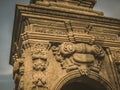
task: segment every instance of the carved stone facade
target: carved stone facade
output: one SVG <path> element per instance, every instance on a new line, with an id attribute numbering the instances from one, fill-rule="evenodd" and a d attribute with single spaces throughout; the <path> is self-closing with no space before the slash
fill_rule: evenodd
<path id="1" fill-rule="evenodd" d="M 75 90 L 120 90 L 120 41 L 119 37 L 120 31 L 120 20 L 106 17 L 104 17 L 102 12 L 94 11 L 93 7 L 96 1 L 94 0 L 77 0 L 79 1 L 71 0 L 31 0 L 29 5 L 21 4 L 17 4 L 16 7 L 15 20 L 13 34 L 11 52 L 10 59 L 10 63 L 13 67 L 13 78 L 15 82 L 15 90 Z"/>
<path id="2" fill-rule="evenodd" d="M 58 46 L 53 46 L 53 52 L 57 61 L 61 63 L 61 66 L 64 70 L 65 68 L 67 72 L 77 69 L 79 69 L 82 75 L 83 74 L 88 74 L 86 73 L 90 70 L 92 70 L 99 73 L 102 63 L 102 61 L 105 55 L 105 53 L 101 46 L 93 45 L 91 45 L 83 43 L 78 43 L 74 44 L 70 42 L 63 42 L 62 44 L 57 47 Z"/>

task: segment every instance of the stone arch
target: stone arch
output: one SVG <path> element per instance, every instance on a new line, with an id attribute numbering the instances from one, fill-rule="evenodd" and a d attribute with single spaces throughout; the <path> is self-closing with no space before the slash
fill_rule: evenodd
<path id="1" fill-rule="evenodd" d="M 78 80 L 79 78 L 82 84 L 82 78 L 86 79 L 87 80 L 89 81 L 87 82 L 89 83 L 85 82 L 84 80 L 84 83 L 91 85 L 93 86 L 93 85 L 94 84 L 89 84 L 92 82 L 89 82 L 90 80 L 91 81 L 95 84 L 94 87 L 96 85 L 102 86 L 101 87 L 101 90 L 103 90 L 102 88 L 104 88 L 104 90 L 110 90 L 115 90 L 111 84 L 111 83 L 106 80 L 99 75 L 95 73 L 91 72 L 88 73 L 88 75 L 82 75 L 77 71 L 72 71 L 70 72 L 59 80 L 53 88 L 52 90 L 65 90 L 61 88 L 65 87 L 63 86 L 69 83 L 70 82 L 72 82 L 72 79 L 74 83 L 75 79 Z M 94 88 L 93 90 L 95 90 Z M 97 88 L 96 90 L 98 90 Z"/>

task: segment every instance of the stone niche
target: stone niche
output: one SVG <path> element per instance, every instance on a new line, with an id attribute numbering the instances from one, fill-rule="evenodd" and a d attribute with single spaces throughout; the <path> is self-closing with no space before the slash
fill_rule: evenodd
<path id="1" fill-rule="evenodd" d="M 13 78 L 15 82 L 15 90 L 75 90 L 116 90 L 120 90 L 120 57 L 119 59 L 120 53 L 120 42 L 119 38 L 120 30 L 120 20 L 111 18 L 105 17 L 102 12 L 92 10 L 96 0 L 63 0 L 62 1 L 58 0 L 31 0 L 29 5 L 23 4 L 17 4 L 16 6 L 14 26 L 10 57 L 10 63 L 13 67 Z"/>

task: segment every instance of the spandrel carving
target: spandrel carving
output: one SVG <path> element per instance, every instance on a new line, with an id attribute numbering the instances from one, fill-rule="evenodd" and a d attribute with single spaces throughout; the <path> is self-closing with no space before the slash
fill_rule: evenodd
<path id="1" fill-rule="evenodd" d="M 54 46 L 53 49 L 52 47 L 53 53 L 57 61 L 60 62 L 61 67 L 64 69 L 66 69 L 67 72 L 78 69 L 81 71 L 79 72 L 86 74 L 87 70 L 90 70 L 88 69 L 95 71 L 95 72 L 99 72 L 101 67 L 103 58 L 104 58 L 105 54 L 104 50 L 102 49 L 103 48 L 97 45 L 91 45 L 84 43 L 77 43 L 66 42 L 62 43 L 62 44 L 58 46 Z"/>

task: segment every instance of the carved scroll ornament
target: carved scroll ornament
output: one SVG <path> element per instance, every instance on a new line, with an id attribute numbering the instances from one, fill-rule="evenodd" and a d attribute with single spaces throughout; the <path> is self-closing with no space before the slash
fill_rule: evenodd
<path id="1" fill-rule="evenodd" d="M 102 63 L 101 64 L 103 57 L 104 59 L 105 53 L 101 46 L 95 45 L 91 45 L 84 43 L 76 43 L 76 44 L 69 42 L 65 42 L 60 45 L 58 46 L 53 46 L 53 53 L 57 61 L 60 62 L 61 65 L 63 69 L 67 69 L 67 71 L 75 70 L 76 69 L 80 69 L 81 73 L 86 73 L 86 69 L 88 69 L 88 67 L 92 66 L 91 71 L 92 69 L 97 72 L 99 71 L 99 70 Z M 95 68 L 99 68 L 98 70 L 95 70 Z"/>

